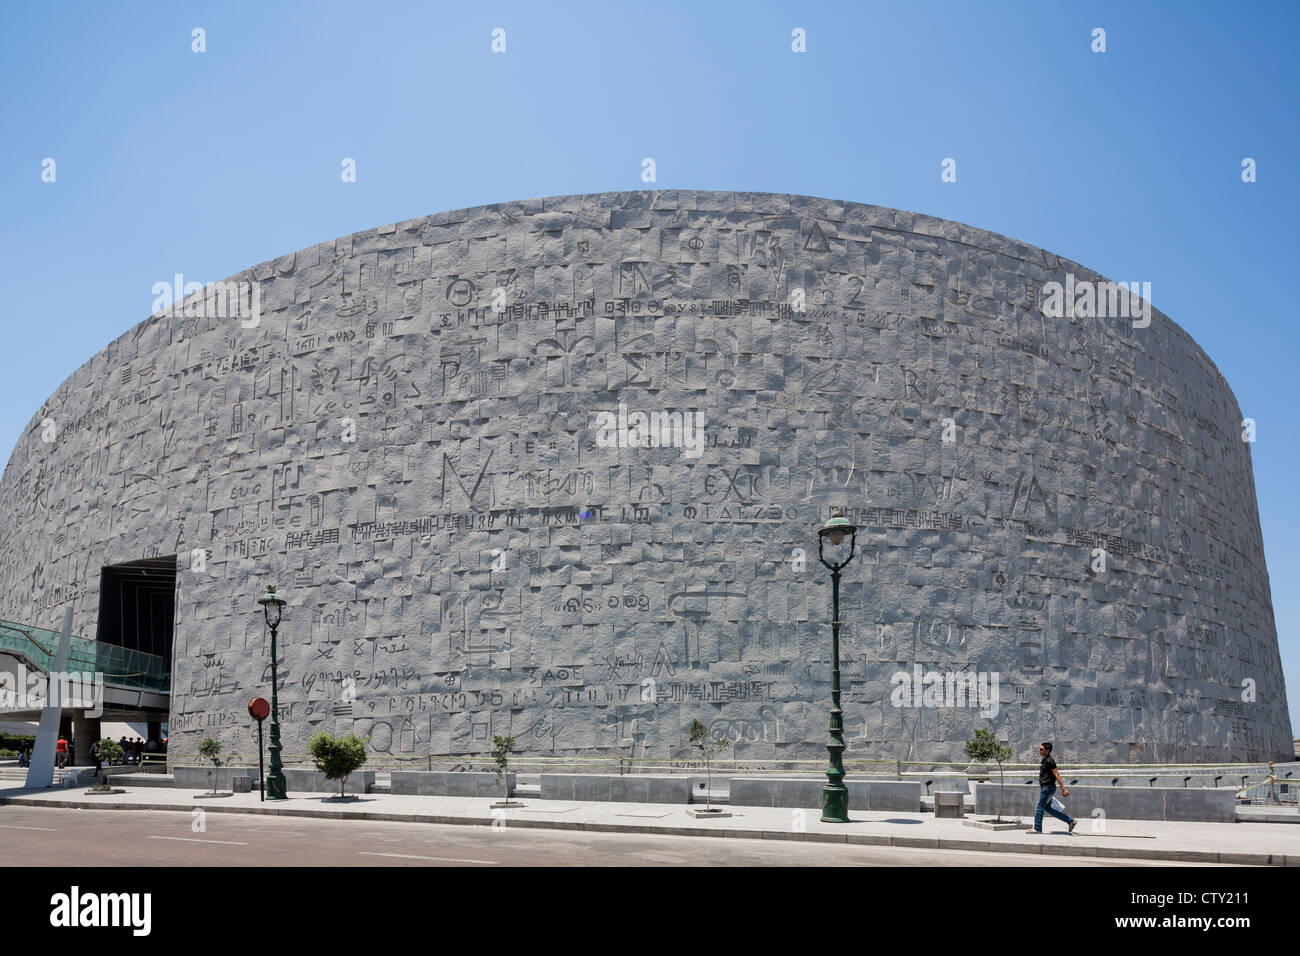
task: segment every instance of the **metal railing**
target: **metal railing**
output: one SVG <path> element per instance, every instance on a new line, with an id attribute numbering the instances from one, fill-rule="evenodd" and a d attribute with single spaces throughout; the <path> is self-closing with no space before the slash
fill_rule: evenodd
<path id="1" fill-rule="evenodd" d="M 1236 789 L 1237 800 L 1253 805 L 1278 806 L 1298 806 L 1296 782 L 1288 778 L 1281 778 L 1273 774 L 1266 774 L 1266 779 Z"/>
<path id="2" fill-rule="evenodd" d="M 1149 780 L 1179 781 L 1195 778 L 1216 779 L 1221 788 L 1244 786 L 1242 777 L 1268 777 L 1268 762 L 1216 764 L 1071 764 L 1060 772 L 1064 779 L 1108 784 L 1117 780 Z M 637 758 L 613 756 L 533 756 L 516 753 L 509 758 L 511 772 L 576 772 L 625 774 L 705 772 L 705 760 L 698 758 Z M 845 769 L 852 774 L 923 780 L 939 776 L 985 780 L 998 778 L 999 768 L 993 763 L 887 760 L 889 759 L 845 759 Z M 369 753 L 365 768 L 380 770 L 491 770 L 494 764 L 488 753 L 453 755 Z M 826 759 L 749 760 L 721 757 L 709 762 L 714 775 L 822 775 Z M 1008 782 L 1030 775 L 1036 781 L 1039 763 L 1004 763 L 1001 769 Z M 222 754 L 225 763 L 257 764 L 258 754 L 254 752 Z M 281 759 L 287 764 L 311 764 L 310 755 L 284 752 Z M 173 762 L 200 763 L 196 754 L 173 755 Z M 1279 776 L 1279 783 L 1292 782 Z"/>

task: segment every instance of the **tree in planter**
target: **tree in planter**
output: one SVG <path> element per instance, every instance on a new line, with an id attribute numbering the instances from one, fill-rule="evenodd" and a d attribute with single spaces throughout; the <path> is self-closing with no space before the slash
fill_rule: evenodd
<path id="1" fill-rule="evenodd" d="M 198 754 L 200 758 L 210 761 L 214 766 L 214 770 L 207 771 L 209 778 L 212 783 L 212 793 L 217 793 L 216 779 L 213 772 L 224 764 L 221 758 L 221 745 L 217 740 L 210 738 L 205 738 L 198 747 Z"/>
<path id="2" fill-rule="evenodd" d="M 120 746 L 110 739 L 106 738 L 99 741 L 99 759 L 104 763 L 111 764 L 122 757 L 122 750 Z M 106 775 L 97 780 L 90 789 L 96 791 L 111 791 L 112 787 Z"/>
<path id="3" fill-rule="evenodd" d="M 707 727 L 698 719 L 694 719 L 688 730 L 688 740 L 690 745 L 700 749 L 704 756 L 706 763 L 706 812 L 711 812 L 711 759 L 714 754 L 730 747 L 730 741 L 724 737 L 716 740 L 709 740 Z"/>
<path id="4" fill-rule="evenodd" d="M 108 738 L 99 741 L 100 747 L 100 757 L 103 762 L 110 765 L 119 762 L 123 757 L 123 751 L 119 744 Z"/>
<path id="5" fill-rule="evenodd" d="M 999 773 L 999 791 L 998 812 L 994 823 L 1002 823 L 1003 791 L 1004 782 L 1003 777 L 1002 762 L 1013 757 L 1013 749 L 1008 745 L 1001 745 L 992 731 L 985 729 L 976 729 L 973 738 L 965 741 L 965 747 L 968 757 L 977 762 L 992 760 L 997 762 Z"/>
<path id="6" fill-rule="evenodd" d="M 505 774 L 505 782 L 503 802 L 507 804 L 511 803 L 508 779 L 508 773 L 509 755 L 515 752 L 515 738 L 511 735 L 493 735 L 493 744 L 491 755 L 496 767 L 496 783 L 500 785 Z"/>
<path id="7" fill-rule="evenodd" d="M 365 743 L 352 732 L 337 738 L 323 731 L 314 736 L 310 742 L 308 750 L 314 761 L 317 770 L 323 772 L 327 780 L 338 780 L 340 784 L 340 798 L 344 797 L 344 789 L 347 776 L 366 762 Z"/>

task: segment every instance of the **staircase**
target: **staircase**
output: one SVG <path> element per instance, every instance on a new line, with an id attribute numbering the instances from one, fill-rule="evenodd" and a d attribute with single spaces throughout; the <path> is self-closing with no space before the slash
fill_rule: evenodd
<path id="1" fill-rule="evenodd" d="M 94 767 L 78 767 L 71 766 L 61 769 L 55 768 L 53 772 L 53 787 L 72 787 L 84 782 L 93 782 Z M 0 765 L 0 789 L 12 789 L 25 787 L 29 768 L 18 768 L 15 762 L 7 765 Z"/>

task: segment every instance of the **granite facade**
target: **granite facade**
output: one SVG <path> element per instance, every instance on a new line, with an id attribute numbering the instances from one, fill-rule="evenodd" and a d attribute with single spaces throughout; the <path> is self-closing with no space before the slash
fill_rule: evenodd
<path id="1" fill-rule="evenodd" d="M 233 752 L 256 753 L 246 701 L 269 694 L 268 635 L 255 599 L 269 581 L 289 599 L 280 633 L 284 750 L 301 755 L 316 730 L 362 733 L 381 756 L 487 754 L 493 734 L 512 733 L 523 755 L 687 757 L 686 728 L 699 717 L 746 759 L 815 758 L 824 754 L 830 682 L 829 577 L 817 561 L 815 528 L 841 503 L 861 530 L 843 584 L 844 707 L 849 758 L 956 759 L 974 727 L 993 727 L 1026 760 L 1046 738 L 1065 761 L 1254 760 L 1289 754 L 1289 725 L 1243 415 L 1222 375 L 1183 330 L 1157 311 L 1145 328 L 1117 318 L 1053 318 L 1042 311 L 1047 283 L 1102 278 L 1044 250 L 960 224 L 878 207 L 783 194 L 640 192 L 550 198 L 441 213 L 305 248 L 231 278 L 256 292 L 257 320 L 212 299 L 146 319 L 95 355 L 46 401 L 15 448 L 0 485 L 0 618 L 56 627 L 71 602 L 76 634 L 96 634 L 101 566 L 178 554 L 170 750 L 186 757 L 209 735 Z M 998 707 L 896 706 L 894 674 L 914 669 L 997 674 Z M 656 416 L 654 445 L 636 415 Z"/>

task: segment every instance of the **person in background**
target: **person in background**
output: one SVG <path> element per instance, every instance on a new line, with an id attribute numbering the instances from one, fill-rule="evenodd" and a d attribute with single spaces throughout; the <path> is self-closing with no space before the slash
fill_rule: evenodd
<path id="1" fill-rule="evenodd" d="M 122 754 L 120 761 L 122 764 L 126 764 L 128 759 L 128 742 L 126 737 L 124 734 L 119 741 L 119 747 L 121 748 Z"/>
<path id="2" fill-rule="evenodd" d="M 58 768 L 66 767 L 68 755 L 69 742 L 66 738 L 60 737 L 57 742 L 56 747 L 56 764 Z"/>

